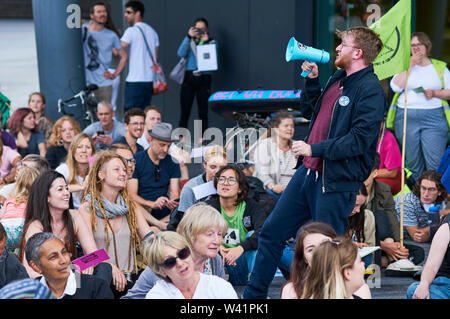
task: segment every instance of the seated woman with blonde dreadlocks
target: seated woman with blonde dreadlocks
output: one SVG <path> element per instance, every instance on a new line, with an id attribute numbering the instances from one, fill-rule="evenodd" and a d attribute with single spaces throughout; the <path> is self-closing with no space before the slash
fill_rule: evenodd
<path id="1" fill-rule="evenodd" d="M 153 232 L 134 202 L 130 198 L 126 189 L 127 181 L 127 165 L 124 159 L 119 155 L 109 151 L 105 151 L 97 155 L 88 176 L 88 183 L 84 195 L 84 201 L 79 209 L 84 220 L 89 225 L 98 249 L 104 248 L 110 258 L 110 262 L 113 268 L 113 291 L 116 299 L 125 294 L 138 276 L 137 271 L 136 251 L 139 240 L 151 236 Z"/>

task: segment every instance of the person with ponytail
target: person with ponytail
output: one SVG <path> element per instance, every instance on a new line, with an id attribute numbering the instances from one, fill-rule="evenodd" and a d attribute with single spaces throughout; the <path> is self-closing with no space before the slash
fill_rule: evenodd
<path id="1" fill-rule="evenodd" d="M 349 239 L 324 241 L 315 249 L 313 256 L 311 265 L 306 280 L 301 299 L 362 299 L 354 293 L 365 285 L 364 276 L 365 267 L 358 253 L 357 245 Z"/>

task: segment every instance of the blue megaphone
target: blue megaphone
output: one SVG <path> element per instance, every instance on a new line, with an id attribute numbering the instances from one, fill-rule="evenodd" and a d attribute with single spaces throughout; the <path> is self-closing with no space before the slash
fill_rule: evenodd
<path id="1" fill-rule="evenodd" d="M 289 41 L 286 51 L 286 61 L 288 62 L 292 60 L 306 60 L 310 62 L 319 63 L 328 63 L 330 59 L 330 55 L 327 51 L 316 49 L 299 43 L 293 36 Z M 306 78 L 310 72 L 303 71 L 301 76 Z"/>

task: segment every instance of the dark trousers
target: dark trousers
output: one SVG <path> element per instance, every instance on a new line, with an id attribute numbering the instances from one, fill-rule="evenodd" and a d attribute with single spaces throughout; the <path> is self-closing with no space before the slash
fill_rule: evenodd
<path id="1" fill-rule="evenodd" d="M 124 112 L 132 108 L 140 108 L 143 110 L 150 105 L 153 94 L 153 82 L 125 82 L 124 97 Z"/>
<path id="2" fill-rule="evenodd" d="M 394 239 L 394 235 L 391 228 L 388 217 L 386 212 L 381 210 L 377 210 L 374 214 L 376 226 L 376 230 L 375 234 L 376 238 L 376 245 L 379 246 L 381 241 L 385 240 L 386 238 L 390 238 Z M 424 260 L 425 256 L 424 249 L 417 245 L 404 243 L 405 248 L 407 248 L 409 252 L 408 258 L 416 265 L 420 263 Z M 375 253 L 375 263 L 381 266 L 381 258 L 385 253 L 382 252 L 382 250 L 377 250 Z M 405 240 L 409 239 L 405 235 Z"/>
<path id="3" fill-rule="evenodd" d="M 322 192 L 322 172 L 309 171 L 302 165 L 294 175 L 278 201 L 274 209 L 265 222 L 259 235 L 258 249 L 251 279 L 244 292 L 244 298 L 253 299 L 266 298 L 269 285 L 272 281 L 283 252 L 287 239 L 295 237 L 299 228 L 310 220 L 323 222 L 328 224 L 334 228 L 338 235 L 343 235 L 348 228 L 348 218 L 354 207 L 356 199 L 356 192 Z"/>
<path id="4" fill-rule="evenodd" d="M 208 127 L 208 100 L 211 93 L 211 75 L 207 74 L 202 74 L 198 76 L 193 75 L 192 71 L 186 71 L 184 81 L 181 88 L 180 98 L 181 110 L 181 114 L 179 123 L 179 127 L 188 128 L 188 123 L 193 103 L 195 97 L 197 98 L 198 112 L 199 119 L 202 121 L 202 134 Z"/>

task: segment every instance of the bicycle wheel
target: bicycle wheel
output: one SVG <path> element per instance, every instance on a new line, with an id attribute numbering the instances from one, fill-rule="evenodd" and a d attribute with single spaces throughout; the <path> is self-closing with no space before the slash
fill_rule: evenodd
<path id="1" fill-rule="evenodd" d="M 229 153 L 231 159 L 236 163 L 245 163 L 254 164 L 252 159 L 254 150 L 256 146 L 260 139 L 266 137 L 267 128 L 260 125 L 248 125 L 243 127 L 238 125 L 227 131 L 225 145 L 226 148 Z"/>

